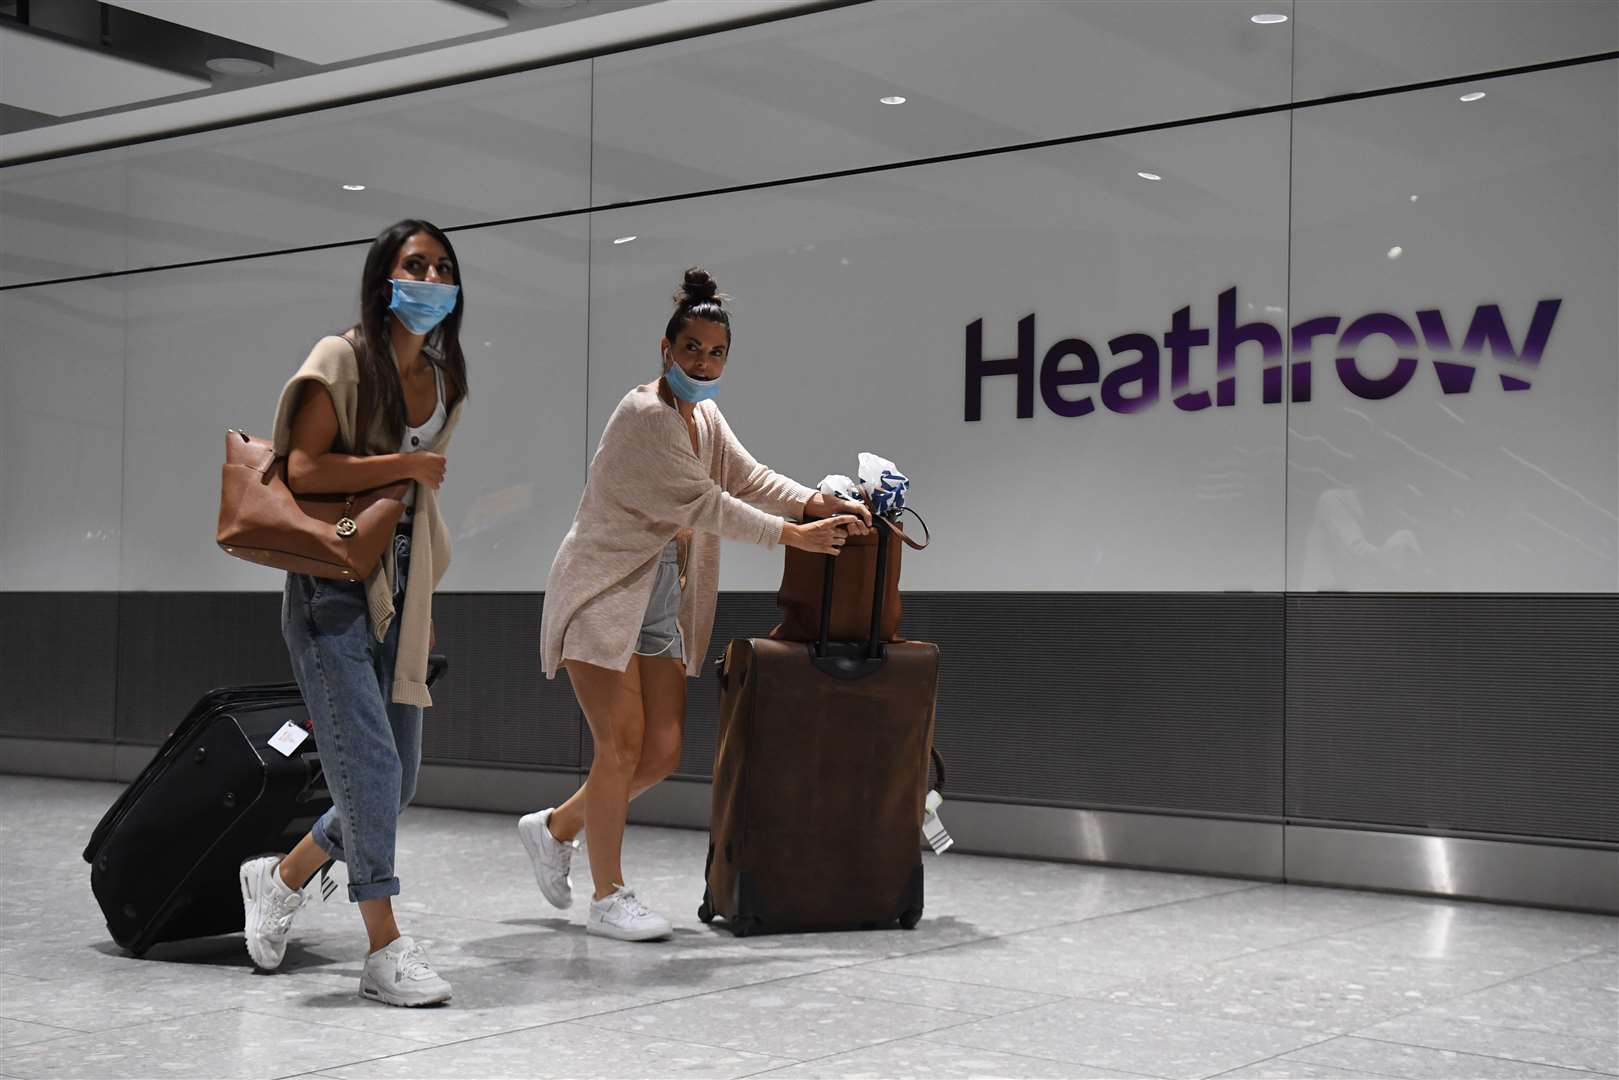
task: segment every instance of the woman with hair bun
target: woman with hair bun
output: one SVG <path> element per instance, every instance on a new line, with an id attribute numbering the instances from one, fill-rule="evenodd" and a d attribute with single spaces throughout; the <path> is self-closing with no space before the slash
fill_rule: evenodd
<path id="1" fill-rule="evenodd" d="M 563 805 L 524 816 L 517 825 L 545 900 L 561 910 L 572 906 L 571 858 L 587 825 L 594 892 L 586 932 L 634 942 L 668 937 L 671 923 L 647 908 L 626 883 L 620 860 L 629 801 L 671 774 L 680 761 L 685 713 L 685 679 L 700 676 L 715 617 L 721 537 L 771 547 L 778 543 L 836 556 L 848 536 L 870 530 L 870 513 L 863 505 L 826 496 L 760 465 L 739 442 L 714 401 L 732 346 L 730 315 L 711 275 L 696 267 L 686 271 L 660 344 L 662 376 L 627 392 L 609 419 L 593 459 L 575 520 L 553 562 L 545 594 L 542 628 L 543 664 L 548 679 L 565 667 L 593 736 L 596 754 L 586 782 Z"/>

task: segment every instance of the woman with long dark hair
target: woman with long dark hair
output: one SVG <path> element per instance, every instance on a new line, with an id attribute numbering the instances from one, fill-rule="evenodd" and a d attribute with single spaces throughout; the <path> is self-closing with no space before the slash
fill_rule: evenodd
<path id="1" fill-rule="evenodd" d="M 596 754 L 586 783 L 564 805 L 522 817 L 518 829 L 545 899 L 560 909 L 572 905 L 571 858 L 580 833 L 587 828 L 594 892 L 586 932 L 624 940 L 653 940 L 671 934 L 667 920 L 648 909 L 625 883 L 620 858 L 629 801 L 672 773 L 680 760 L 688 678 L 700 675 L 715 615 L 721 537 L 772 547 L 780 543 L 835 556 L 849 535 L 867 532 L 872 521 L 866 506 L 825 496 L 761 465 L 741 445 L 714 401 L 732 344 L 730 314 L 709 273 L 696 267 L 687 271 L 660 343 L 662 375 L 624 395 L 605 427 L 575 519 L 554 561 L 545 595 L 542 632 L 543 665 L 549 678 L 565 667 L 592 733 Z"/>
<path id="2" fill-rule="evenodd" d="M 303 903 L 302 887 L 331 859 L 346 862 L 350 899 L 358 904 L 369 938 L 360 995 L 393 1006 L 429 1005 L 449 1000 L 451 987 L 432 969 L 424 950 L 395 923 L 391 898 L 401 890 L 394 868 L 397 817 L 413 796 L 420 761 L 423 708 L 432 705 L 425 678 L 432 635 L 432 593 L 449 564 L 449 539 L 435 496 L 446 475 L 445 448 L 467 397 L 467 370 L 458 336 L 466 304 L 458 261 L 448 236 L 428 222 L 406 219 L 385 230 L 370 247 L 362 275 L 359 322 L 342 335 L 322 338 L 282 393 L 274 427 L 275 452 L 286 457 L 288 485 L 299 493 L 351 493 L 408 480 L 407 508 L 391 546 L 371 578 L 362 584 L 288 574 L 281 623 L 293 670 L 312 718 L 333 806 L 286 857 L 270 856 L 245 861 L 240 872 L 248 951 L 258 968 L 271 971 L 281 964 L 293 918 Z"/>

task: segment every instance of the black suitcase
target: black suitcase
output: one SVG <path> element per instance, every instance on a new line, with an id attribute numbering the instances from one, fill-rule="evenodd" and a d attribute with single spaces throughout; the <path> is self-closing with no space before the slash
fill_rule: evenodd
<path id="1" fill-rule="evenodd" d="M 872 635 L 865 643 L 829 642 L 829 615 L 823 602 L 820 642 L 742 639 L 731 642 L 720 662 L 721 708 L 704 898 L 698 914 L 705 924 L 720 915 L 737 937 L 759 932 L 917 925 L 923 911 L 922 827 L 930 764 L 936 764 L 942 787 L 943 766 L 932 748 L 939 653 L 936 644 L 906 641 L 882 642 L 878 636 L 889 530 L 880 525 Z M 822 601 L 833 596 L 834 558 L 827 557 Z"/>
<path id="2" fill-rule="evenodd" d="M 138 777 L 103 816 L 82 855 L 91 866 L 91 885 L 115 942 L 137 956 L 156 943 L 238 932 L 245 926 L 237 873 L 241 862 L 256 854 L 288 852 L 331 805 L 313 736 L 308 738 L 289 756 L 271 747 L 270 741 L 289 721 L 310 734 L 313 729 L 296 683 L 287 683 L 214 689 L 198 701 Z M 442 656 L 432 658 L 429 685 L 446 669 Z"/>

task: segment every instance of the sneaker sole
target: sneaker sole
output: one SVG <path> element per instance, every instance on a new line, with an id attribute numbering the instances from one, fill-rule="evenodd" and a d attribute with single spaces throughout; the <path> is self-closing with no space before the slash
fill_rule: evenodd
<path id="1" fill-rule="evenodd" d="M 643 942 L 669 939 L 672 935 L 672 928 L 666 930 L 636 931 L 625 930 L 604 924 L 587 923 L 586 930 L 589 935 L 601 936 L 615 940 L 631 942 Z"/>
<path id="2" fill-rule="evenodd" d="M 272 960 L 261 955 L 255 947 L 255 936 L 245 931 L 245 926 L 252 907 L 252 886 L 249 871 L 245 868 L 239 869 L 239 883 L 244 909 L 244 941 L 251 960 L 258 970 L 268 972 L 277 970 L 285 957 Z"/>
<path id="3" fill-rule="evenodd" d="M 530 838 L 530 830 L 524 827 L 520 820 L 518 827 L 520 839 L 530 859 L 537 885 L 548 903 L 560 910 L 569 910 L 573 904 L 571 889 L 567 896 L 559 898 L 548 889 L 541 869 L 542 861 L 538 840 Z M 539 828 L 547 828 L 542 822 Z"/>
<path id="4" fill-rule="evenodd" d="M 397 1007 L 414 1008 L 443 1004 L 451 1000 L 451 992 L 447 991 L 440 995 L 427 995 L 412 997 L 397 994 L 386 991 L 366 976 L 362 976 L 359 994 L 363 999 Z"/>

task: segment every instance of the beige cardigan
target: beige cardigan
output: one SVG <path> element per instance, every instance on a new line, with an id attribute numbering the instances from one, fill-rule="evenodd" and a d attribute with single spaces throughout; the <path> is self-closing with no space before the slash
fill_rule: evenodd
<path id="1" fill-rule="evenodd" d="M 451 542 L 432 489 L 418 484 L 412 530 L 411 558 L 391 697 L 393 702 L 430 707 L 432 702 L 426 683 L 432 619 L 431 596 L 450 565 Z M 338 419 L 340 445 L 350 449 L 357 445 L 354 435 L 359 401 L 359 370 L 354 348 L 345 337 L 328 336 L 317 342 L 305 362 L 283 389 L 277 408 L 273 435 L 275 454 L 284 456 L 290 451 L 292 422 L 305 382 L 323 385 L 330 393 Z M 371 629 L 376 641 L 383 641 L 396 613 L 393 601 L 396 577 L 394 550 L 390 543 L 381 564 L 366 583 Z M 380 423 L 372 423 L 363 453 L 376 454 L 398 452 L 397 443 L 389 444 Z M 429 450 L 443 454 L 465 402 L 465 396 L 450 409 L 443 429 Z"/>
<path id="2" fill-rule="evenodd" d="M 679 614 L 687 676 L 699 677 L 711 635 L 717 598 L 721 537 L 772 547 L 778 541 L 785 517 L 799 518 L 815 491 L 772 471 L 749 456 L 712 400 L 695 407 L 700 453 L 694 456 L 687 427 L 677 409 L 661 400 L 656 382 L 631 389 L 611 415 L 592 461 L 576 517 L 553 562 L 544 598 L 541 635 L 544 671 L 552 679 L 566 657 L 621 671 L 628 667 L 650 597 L 660 552 L 679 530 L 694 529 Z"/>

